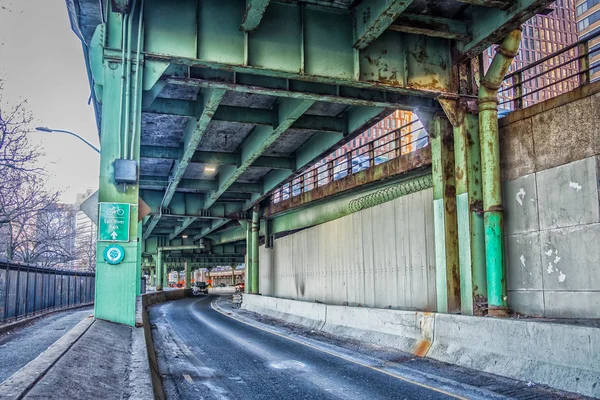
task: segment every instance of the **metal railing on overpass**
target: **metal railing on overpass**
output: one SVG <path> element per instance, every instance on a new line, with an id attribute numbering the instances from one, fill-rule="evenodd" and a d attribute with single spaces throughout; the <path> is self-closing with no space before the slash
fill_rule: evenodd
<path id="1" fill-rule="evenodd" d="M 600 73 L 600 30 L 592 34 L 586 35 L 576 42 L 546 56 L 506 75 L 499 93 L 499 109 L 506 112 L 522 109 L 557 96 L 589 83 Z"/>
<path id="2" fill-rule="evenodd" d="M 27 265 L 0 261 L 0 324 L 6 323 L 54 310 L 92 303 L 94 301 L 95 275 L 91 273 L 43 268 Z"/>
<path id="3" fill-rule="evenodd" d="M 429 137 L 417 119 L 409 123 L 392 130 L 380 136 L 373 138 L 361 146 L 347 150 L 345 154 L 337 156 L 334 153 L 303 173 L 295 176 L 277 188 L 271 195 L 271 203 L 277 203 L 299 195 L 343 178 L 357 173 L 371 167 L 388 161 L 392 159 L 429 145 Z"/>

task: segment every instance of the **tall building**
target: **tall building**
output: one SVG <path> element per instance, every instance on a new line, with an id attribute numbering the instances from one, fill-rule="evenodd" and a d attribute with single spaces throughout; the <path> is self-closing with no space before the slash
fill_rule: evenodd
<path id="1" fill-rule="evenodd" d="M 89 189 L 84 193 L 78 193 L 75 206 L 77 210 L 76 217 L 76 235 L 75 244 L 77 261 L 76 259 L 76 266 L 79 270 L 86 271 L 92 271 L 95 269 L 96 255 L 96 246 L 97 230 L 96 226 L 93 222 L 84 212 L 80 210 L 80 206 L 88 197 L 94 193 L 94 190 Z"/>
<path id="2" fill-rule="evenodd" d="M 589 61 L 591 69 L 590 72 L 592 82 L 600 79 L 600 0 L 577 0 L 576 9 L 577 27 L 580 38 L 585 38 L 586 36 L 599 35 L 591 40 L 589 47 Z"/>
<path id="3" fill-rule="evenodd" d="M 545 15 L 536 15 L 525 23 L 522 27 L 522 38 L 519 52 L 509 70 L 509 74 L 535 62 L 577 41 L 578 33 L 575 12 L 575 0 L 557 0 L 551 7 L 552 11 Z M 523 72 L 522 92 L 524 96 L 522 100 L 523 108 L 569 91 L 573 89 L 579 85 L 577 72 L 579 72 L 577 61 L 567 62 L 577 57 L 577 49 L 573 49 Z M 516 96 L 517 92 L 506 88 L 515 82 L 505 82 L 499 93 L 500 108 L 508 111 L 513 109 L 512 99 Z M 483 62 L 484 70 L 487 71 L 496 51 L 491 47 L 484 53 Z M 590 2 L 599 0 L 589 0 Z"/>

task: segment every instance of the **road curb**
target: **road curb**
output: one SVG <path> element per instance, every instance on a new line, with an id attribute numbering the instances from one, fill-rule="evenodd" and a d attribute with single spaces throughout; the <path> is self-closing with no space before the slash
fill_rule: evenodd
<path id="1" fill-rule="evenodd" d="M 91 315 L 84 319 L 68 332 L 56 341 L 36 358 L 30 362 L 6 380 L 0 384 L 0 398 L 5 399 L 22 399 L 29 391 L 56 363 L 87 331 L 94 322 L 93 316 Z"/>
<path id="2" fill-rule="evenodd" d="M 545 322 L 468 316 L 423 312 L 337 306 L 298 301 L 264 296 L 244 295 L 243 309 L 267 315 L 339 336 L 393 348 L 416 355 L 523 381 L 533 381 L 558 389 L 589 396 L 600 398 L 600 376 L 596 367 L 600 364 L 600 328 Z"/>

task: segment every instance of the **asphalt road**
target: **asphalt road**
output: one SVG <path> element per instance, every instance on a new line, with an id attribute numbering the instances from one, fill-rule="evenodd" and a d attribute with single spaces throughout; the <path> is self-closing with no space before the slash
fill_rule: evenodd
<path id="1" fill-rule="evenodd" d="M 503 398 L 492 393 L 442 377 L 416 373 L 380 364 L 367 357 L 352 353 L 325 342 L 297 340 L 297 336 L 275 333 L 243 323 L 213 309 L 210 304 L 217 298 L 213 296 L 201 296 L 171 302 L 156 306 L 150 310 L 150 319 L 153 326 L 153 335 L 167 399 L 353 399 L 406 399 Z"/>
<path id="2" fill-rule="evenodd" d="M 20 369 L 39 355 L 57 340 L 85 318 L 92 312 L 92 307 L 87 308 L 60 312 L 41 318 L 22 328 L 18 328 L 4 334 L 0 335 L 0 383 L 7 379 Z"/>

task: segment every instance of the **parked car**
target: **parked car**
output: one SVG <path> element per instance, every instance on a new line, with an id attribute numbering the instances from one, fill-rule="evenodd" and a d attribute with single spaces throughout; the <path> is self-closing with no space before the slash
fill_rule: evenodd
<path id="1" fill-rule="evenodd" d="M 201 293 L 208 294 L 208 284 L 205 282 L 195 282 L 193 287 L 192 287 L 194 296 L 195 295 L 199 295 Z"/>
<path id="2" fill-rule="evenodd" d="M 241 291 L 242 293 L 245 289 L 245 282 L 240 282 L 234 285 L 236 291 Z"/>

